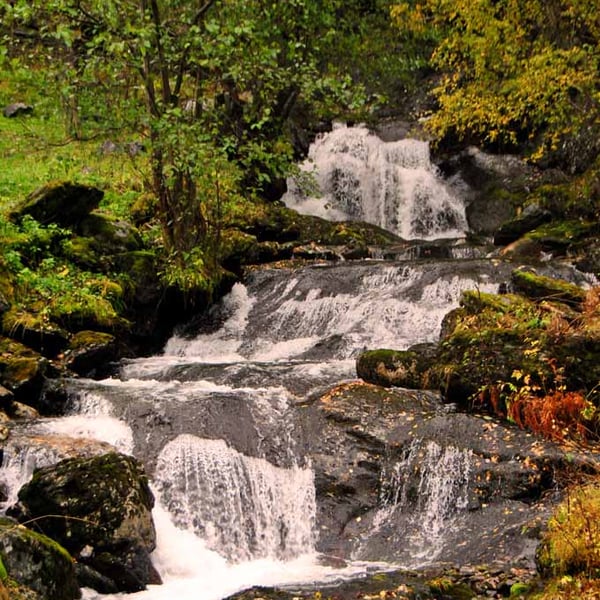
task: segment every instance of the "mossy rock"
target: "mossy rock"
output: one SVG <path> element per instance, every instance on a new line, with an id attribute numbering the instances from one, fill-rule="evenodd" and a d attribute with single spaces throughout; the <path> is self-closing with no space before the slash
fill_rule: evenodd
<path id="1" fill-rule="evenodd" d="M 550 300 L 558 302 L 562 302 L 572 306 L 579 307 L 585 299 L 586 291 L 576 285 L 564 280 L 551 278 L 546 276 L 540 275 L 531 270 L 521 269 L 517 269 L 511 273 L 511 281 L 516 291 L 533 300 Z"/>
<path id="2" fill-rule="evenodd" d="M 70 261 L 84 269 L 104 272 L 107 267 L 107 262 L 102 255 L 97 252 L 97 244 L 93 238 L 74 235 L 63 243 L 62 248 L 62 254 Z"/>
<path id="3" fill-rule="evenodd" d="M 44 316 L 14 306 L 2 316 L 2 329 L 4 334 L 23 343 L 48 358 L 54 358 L 68 346 L 70 336 L 68 332 L 50 321 Z"/>
<path id="4" fill-rule="evenodd" d="M 113 580 L 119 591 L 140 591 L 148 583 L 158 583 L 160 578 L 152 566 L 149 556 L 156 543 L 155 531 L 151 513 L 154 501 L 146 476 L 139 462 L 132 457 L 113 453 L 87 458 L 66 459 L 52 466 L 37 470 L 30 481 L 19 492 L 19 502 L 13 511 L 21 521 L 36 519 L 36 527 L 49 536 L 63 544 L 79 561 Z M 92 555 L 83 550 L 87 547 L 93 547 Z M 49 514 L 63 517 L 42 518 Z M 114 564 L 121 564 L 116 574 Z M 123 568 L 127 573 L 127 578 L 123 574 Z M 106 555 L 114 557 L 110 561 Z"/>
<path id="5" fill-rule="evenodd" d="M 90 186 L 66 182 L 52 182 L 38 189 L 28 196 L 19 208 L 10 215 L 12 220 L 16 220 L 25 215 L 29 215 L 42 224 L 55 223 L 59 225 L 69 227 L 77 224 L 93 210 L 99 206 L 104 194 L 101 190 Z"/>
<path id="6" fill-rule="evenodd" d="M 107 363 L 116 360 L 118 352 L 116 340 L 113 335 L 103 332 L 85 330 L 77 333 L 72 337 L 68 348 L 65 354 L 65 365 L 71 370 L 80 375 L 89 375 Z"/>
<path id="7" fill-rule="evenodd" d="M 45 600 L 69 600 L 79 598 L 81 594 L 77 583 L 72 559 L 68 552 L 56 542 L 44 535 L 30 530 L 7 518 L 1 518 L 0 523 L 0 556 L 10 578 L 37 592 Z"/>
<path id="8" fill-rule="evenodd" d="M 403 387 L 411 389 L 423 389 L 427 387 L 426 375 L 434 360 L 437 351 L 435 345 L 425 344 L 405 351 L 382 349 L 363 352 L 358 357 L 356 363 L 357 376 L 367 382 L 386 387 Z"/>
<path id="9" fill-rule="evenodd" d="M 95 212 L 88 215 L 77 224 L 76 231 L 80 236 L 92 239 L 91 246 L 99 255 L 112 255 L 130 251 L 142 249 L 143 245 L 139 232 L 134 226 L 127 222 L 104 214 L 99 212 Z"/>
<path id="10" fill-rule="evenodd" d="M 44 383 L 44 379 L 49 365 L 48 361 L 38 353 L 18 342 L 0 336 L 0 384 L 14 393 L 16 399 L 35 406 L 41 392 Z"/>
<path id="11" fill-rule="evenodd" d="M 526 234 L 525 238 L 530 241 L 537 244 L 544 252 L 551 252 L 555 255 L 563 255 L 579 241 L 585 240 L 591 236 L 598 233 L 599 226 L 597 222 L 586 221 L 578 220 L 569 220 L 555 221 L 541 226 Z"/>

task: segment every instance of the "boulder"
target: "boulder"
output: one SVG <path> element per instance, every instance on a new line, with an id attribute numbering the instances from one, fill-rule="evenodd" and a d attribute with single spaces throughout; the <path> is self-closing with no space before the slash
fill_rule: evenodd
<path id="1" fill-rule="evenodd" d="M 66 459 L 53 466 L 40 469 L 34 473 L 32 480 L 19 491 L 19 502 L 14 511 L 21 521 L 37 518 L 36 525 L 42 532 L 63 544 L 77 560 L 112 581 L 119 591 L 132 592 L 143 590 L 148 583 L 160 583 L 160 578 L 151 563 L 149 555 L 155 546 L 155 532 L 151 514 L 154 499 L 141 465 L 136 459 L 117 453 L 110 453 L 89 458 Z M 40 518 L 48 514 L 64 516 L 46 519 Z"/>
<path id="2" fill-rule="evenodd" d="M 15 399 L 35 407 L 39 399 L 49 366 L 48 361 L 38 353 L 18 342 L 0 336 L 0 384 L 9 390 L 14 394 Z"/>
<path id="3" fill-rule="evenodd" d="M 114 361 L 117 357 L 117 349 L 116 340 L 113 335 L 106 333 L 86 330 L 76 333 L 72 338 L 64 358 L 65 365 L 72 371 L 80 375 L 90 375 L 95 373 L 98 369 L 103 367 L 108 363 Z"/>
<path id="4" fill-rule="evenodd" d="M 10 578 L 15 580 L 37 592 L 45 600 L 70 600 L 82 597 L 76 580 L 73 560 L 67 551 L 57 543 L 44 535 L 30 530 L 7 518 L 0 518 L 0 556 Z"/>
<path id="5" fill-rule="evenodd" d="M 67 182 L 54 182 L 46 185 L 38 189 L 28 196 L 22 205 L 10 215 L 12 220 L 16 220 L 25 215 L 29 215 L 42 224 L 54 223 L 66 227 L 71 227 L 77 224 L 99 205 L 104 193 L 99 189 L 89 186 Z"/>
<path id="6" fill-rule="evenodd" d="M 438 394 L 386 388 L 351 381 L 329 390 L 302 407 L 308 447 L 315 476 L 317 503 L 318 550 L 342 559 L 386 560 L 410 566 L 418 553 L 428 551 L 445 563 L 464 565 L 498 561 L 508 565 L 518 564 L 533 569 L 536 543 L 542 522 L 552 508 L 552 495 L 546 493 L 555 488 L 555 475 L 570 469 L 574 472 L 589 469 L 593 460 L 583 452 L 566 455 L 563 450 L 528 433 L 490 418 L 460 413 L 442 404 Z"/>
<path id="7" fill-rule="evenodd" d="M 358 357 L 356 363 L 357 375 L 364 381 L 385 387 L 396 386 L 414 389 L 424 389 L 428 388 L 427 374 L 434 361 L 437 354 L 437 344 L 421 344 L 404 351 L 382 349 L 363 352 Z"/>
<path id="8" fill-rule="evenodd" d="M 494 235 L 494 244 L 498 246 L 502 245 L 506 245 L 516 241 L 525 234 L 552 220 L 552 214 L 538 205 L 533 204 L 526 207 L 518 217 L 501 225 Z"/>
<path id="9" fill-rule="evenodd" d="M 4 117 L 9 118 L 14 118 L 25 115 L 30 115 L 33 111 L 33 106 L 27 104 L 22 102 L 15 102 L 17 103 L 12 103 L 4 107 L 3 112 Z"/>

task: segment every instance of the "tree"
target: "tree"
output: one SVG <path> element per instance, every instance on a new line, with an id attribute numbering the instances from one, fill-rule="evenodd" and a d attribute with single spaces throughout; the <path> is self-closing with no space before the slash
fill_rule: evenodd
<path id="1" fill-rule="evenodd" d="M 591 151 L 597 153 L 600 149 L 596 141 L 600 122 L 600 89 L 598 76 L 600 64 L 600 14 L 595 3 L 582 0 L 426 0 L 419 3 L 407 0 L 396 3 L 391 15 L 399 28 L 420 35 L 433 33 L 439 39 L 431 57 L 432 62 L 443 74 L 434 92 L 439 106 L 429 121 L 429 127 L 438 137 L 453 136 L 463 139 L 473 138 L 496 147 L 513 148 L 526 142 L 532 149 L 532 159 L 539 159 L 552 154 L 569 141 L 581 139 L 592 145 Z"/>
<path id="2" fill-rule="evenodd" d="M 158 201 L 157 215 L 161 224 L 165 246 L 179 261 L 211 242 L 210 228 L 219 218 L 225 203 L 239 192 L 265 194 L 272 183 L 288 173 L 294 159 L 289 128 L 295 108 L 301 103 L 337 101 L 347 90 L 322 72 L 320 60 L 322 46 L 331 43 L 336 24 L 334 9 L 313 0 L 288 0 L 284 2 L 249 0 L 0 0 L 0 14 L 8 37 L 25 24 L 44 51 L 35 53 L 51 57 L 44 66 L 53 68 L 69 114 L 69 133 L 75 137 L 88 135 L 95 130 L 122 127 L 144 136 L 150 158 L 150 183 Z"/>

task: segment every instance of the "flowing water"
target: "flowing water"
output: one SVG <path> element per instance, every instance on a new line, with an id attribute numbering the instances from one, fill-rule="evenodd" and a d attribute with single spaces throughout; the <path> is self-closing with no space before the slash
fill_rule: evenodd
<path id="1" fill-rule="evenodd" d="M 384 142 L 366 128 L 338 126 L 334 131 L 321 135 L 310 148 L 309 157 L 302 166 L 303 177 L 297 178 L 284 198 L 286 204 L 302 213 L 316 215 L 332 220 L 350 220 L 365 221 L 379 226 L 407 239 L 434 239 L 460 237 L 468 229 L 463 202 L 440 177 L 430 159 L 428 142 L 412 139 L 405 139 L 393 142 Z"/>
<path id="2" fill-rule="evenodd" d="M 361 561 L 361 547 L 344 568 L 321 565 L 315 524 L 316 498 L 310 457 L 296 413 L 299 402 L 337 382 L 355 378 L 354 359 L 362 349 L 385 347 L 400 348 L 437 339 L 444 314 L 457 305 L 462 290 L 496 291 L 508 278 L 512 266 L 484 259 L 436 261 L 362 261 L 254 271 L 225 298 L 200 327 L 179 331 L 158 356 L 122 362 L 119 376 L 100 381 L 80 379 L 69 382 L 72 399 L 71 413 L 64 418 L 39 420 L 28 434 L 100 440 L 141 458 L 150 476 L 157 503 L 154 513 L 159 543 L 152 557 L 165 583 L 129 597 L 153 599 L 218 599 L 250 585 L 291 584 L 334 581 L 355 576 L 383 565 Z M 363 130 L 340 130 L 318 140 L 311 155 L 335 189 L 325 193 L 330 212 L 340 216 L 372 220 L 407 237 L 441 237 L 465 230 L 464 209 L 435 176 L 425 144 L 408 140 L 387 146 Z M 389 473 L 382 473 L 381 507 L 374 527 L 388 528 L 398 513 L 410 515 L 411 529 L 390 533 L 407 541 L 413 555 L 405 563 L 422 564 L 436 557 L 445 532 L 465 510 L 465 487 L 469 477 L 469 452 L 416 442 Z M 36 466 L 54 463 L 60 453 L 6 446 L 2 476 L 14 493 Z M 86 590 L 87 599 L 99 595 Z"/>

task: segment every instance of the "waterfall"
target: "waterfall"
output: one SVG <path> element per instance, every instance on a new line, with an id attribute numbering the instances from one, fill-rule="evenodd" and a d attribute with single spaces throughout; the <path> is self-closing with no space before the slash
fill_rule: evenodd
<path id="1" fill-rule="evenodd" d="M 314 551 L 314 526 L 316 506 L 312 471 L 308 468 L 281 469 L 263 459 L 248 457 L 232 449 L 222 440 L 208 440 L 189 435 L 181 435 L 165 446 L 159 458 L 154 478 L 154 484 L 163 504 L 170 512 L 176 525 L 184 529 L 195 531 L 206 542 L 207 547 L 236 562 L 259 558 L 290 559 Z"/>
<path id="2" fill-rule="evenodd" d="M 381 477 L 380 507 L 373 516 L 372 530 L 367 538 L 362 540 L 355 552 L 355 556 L 368 557 L 374 547 L 384 539 L 389 546 L 398 548 L 394 558 L 409 567 L 417 567 L 431 562 L 440 556 L 444 549 L 447 537 L 467 507 L 472 456 L 471 450 L 464 450 L 451 446 L 443 447 L 434 441 L 425 442 L 416 439 L 403 453 L 400 459 L 391 464 Z"/>
<path id="3" fill-rule="evenodd" d="M 464 203 L 450 191 L 431 162 L 428 142 L 406 139 L 394 142 L 384 142 L 365 128 L 340 126 L 321 136 L 311 145 L 308 158 L 302 166 L 302 176 L 288 181 L 289 190 L 283 199 L 287 206 L 300 212 L 339 221 L 348 220 L 369 222 L 395 233 L 405 239 L 428 239 L 462 237 L 467 229 Z M 316 186 L 305 184 L 312 174 Z"/>

